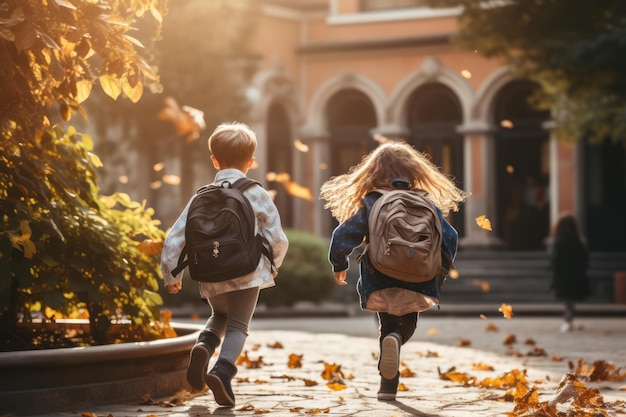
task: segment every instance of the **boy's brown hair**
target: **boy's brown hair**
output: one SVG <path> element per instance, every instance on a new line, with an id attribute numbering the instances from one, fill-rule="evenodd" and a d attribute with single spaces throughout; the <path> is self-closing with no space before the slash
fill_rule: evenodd
<path id="1" fill-rule="evenodd" d="M 220 124 L 213 132 L 208 140 L 208 145 L 210 150 L 219 163 L 222 168 L 228 168 L 232 167 L 239 168 L 241 167 L 252 158 L 256 149 L 257 141 L 254 132 L 244 123 L 233 122 Z"/>

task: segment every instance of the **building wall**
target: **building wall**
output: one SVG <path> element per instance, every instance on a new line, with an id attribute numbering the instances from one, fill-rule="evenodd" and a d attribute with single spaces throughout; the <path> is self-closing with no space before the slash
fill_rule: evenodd
<path id="1" fill-rule="evenodd" d="M 270 2 L 266 4 L 252 47 L 262 58 L 253 84 L 261 96 L 253 110 L 253 123 L 264 147 L 271 147 L 271 138 L 265 138 L 267 109 L 270 103 L 279 100 L 290 115 L 294 140 L 305 141 L 309 152 L 293 151 L 294 179 L 311 190 L 313 198 L 309 200 L 294 199 L 296 218 L 294 226 L 328 238 L 333 224 L 318 198 L 319 188 L 330 175 L 328 168 L 333 150 L 326 111 L 336 93 L 350 89 L 363 93 L 373 105 L 376 119 L 372 135 L 381 134 L 394 139 L 406 139 L 410 133 L 407 124 L 407 107 L 414 92 L 421 86 L 434 83 L 447 86 L 457 97 L 462 109 L 462 122 L 455 128 L 463 137 L 463 167 L 464 189 L 473 194 L 462 208 L 466 226 L 461 242 L 468 247 L 496 247 L 502 244 L 496 234 L 474 226 L 474 217 L 484 214 L 498 222 L 497 214 L 496 176 L 500 174 L 495 165 L 498 122 L 494 118 L 494 104 L 500 91 L 516 77 L 499 61 L 486 59 L 475 51 L 458 50 L 449 40 L 456 29 L 456 12 L 452 10 L 437 11 L 419 8 L 382 12 L 358 13 L 358 1 L 310 1 L 305 8 L 300 2 Z M 577 167 L 576 153 L 552 138 L 550 147 L 550 221 L 563 209 L 576 211 L 575 191 L 577 187 L 574 171 Z M 260 149 L 261 161 L 267 150 Z"/>

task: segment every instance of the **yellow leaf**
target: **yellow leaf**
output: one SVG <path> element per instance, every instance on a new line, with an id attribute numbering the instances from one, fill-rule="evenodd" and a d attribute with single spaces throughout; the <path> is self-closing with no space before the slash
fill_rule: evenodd
<path id="1" fill-rule="evenodd" d="M 324 370 L 321 374 L 321 377 L 326 380 L 331 380 L 339 378 L 344 378 L 344 374 L 341 370 L 341 365 L 337 364 L 331 364 L 324 362 Z"/>
<path id="2" fill-rule="evenodd" d="M 178 185 L 181 183 L 181 179 L 180 176 L 169 174 L 165 174 L 167 175 L 163 175 L 162 179 L 164 183 L 172 185 Z"/>
<path id="3" fill-rule="evenodd" d="M 398 391 L 404 392 L 409 391 L 408 387 L 403 383 L 399 383 L 398 386 Z"/>
<path id="4" fill-rule="evenodd" d="M 344 384 L 338 383 L 327 383 L 326 386 L 332 390 L 335 391 L 340 391 L 345 389 L 348 387 Z"/>
<path id="5" fill-rule="evenodd" d="M 467 339 L 460 339 L 458 342 L 458 346 L 461 347 L 466 347 L 471 346 L 471 341 Z"/>
<path id="6" fill-rule="evenodd" d="M 32 231 L 29 225 L 29 221 L 27 220 L 21 220 L 20 225 L 20 229 L 22 234 L 22 238 L 26 239 L 30 239 L 32 235 Z"/>
<path id="7" fill-rule="evenodd" d="M 115 75 L 109 74 L 103 74 L 99 79 L 101 87 L 106 94 L 115 100 L 120 96 L 121 90 L 120 80 Z"/>
<path id="8" fill-rule="evenodd" d="M 294 141 L 294 145 L 297 150 L 301 152 L 305 153 L 309 151 L 309 146 L 302 142 L 301 140 L 297 139 Z"/>
<path id="9" fill-rule="evenodd" d="M 309 387 L 311 386 L 315 386 L 319 384 L 316 381 L 304 378 L 303 377 L 303 381 L 305 385 L 305 386 Z"/>
<path id="10" fill-rule="evenodd" d="M 503 302 L 501 306 L 498 310 L 498 311 L 502 312 L 504 317 L 507 319 L 511 319 L 513 315 L 513 310 L 512 306 L 504 303 Z"/>
<path id="11" fill-rule="evenodd" d="M 77 94 L 75 98 L 78 103 L 83 103 L 90 95 L 92 87 L 92 83 L 90 80 L 82 79 L 76 83 Z"/>
<path id="12" fill-rule="evenodd" d="M 142 96 L 143 92 L 143 82 L 137 82 L 133 88 L 125 77 L 121 82 L 122 90 L 127 97 L 134 103 L 138 102 Z"/>
<path id="13" fill-rule="evenodd" d="M 481 228 L 485 230 L 492 231 L 492 227 L 491 222 L 490 220 L 486 218 L 486 215 L 482 215 L 475 218 L 477 225 Z"/>
<path id="14" fill-rule="evenodd" d="M 103 164 L 100 158 L 95 154 L 91 152 L 88 152 L 88 155 L 93 166 L 98 167 L 96 168 L 103 167 Z"/>
<path id="15" fill-rule="evenodd" d="M 417 374 L 410 369 L 411 368 L 405 367 L 400 371 L 400 376 L 406 378 L 411 377 L 415 377 L 416 375 Z"/>
<path id="16" fill-rule="evenodd" d="M 428 330 L 427 333 L 428 336 L 433 336 L 438 334 L 439 332 L 440 331 L 436 328 L 432 328 Z"/>
<path id="17" fill-rule="evenodd" d="M 144 255 L 149 256 L 160 254 L 162 252 L 164 241 L 154 241 L 150 239 L 146 239 L 138 244 L 138 248 Z"/>
<path id="18" fill-rule="evenodd" d="M 31 259 L 33 255 L 37 252 L 34 243 L 30 240 L 26 240 L 22 242 L 24 250 L 24 256 L 29 259 Z"/>
<path id="19" fill-rule="evenodd" d="M 81 142 L 82 142 L 85 149 L 85 150 L 89 152 L 93 150 L 93 138 L 88 134 L 84 134 L 84 133 L 80 135 Z M 69 130 L 68 128 L 68 132 L 69 134 Z"/>
<path id="20" fill-rule="evenodd" d="M 306 200 L 310 201 L 314 200 L 311 192 L 309 189 L 291 181 L 283 184 L 287 192 L 292 196 Z"/>
<path id="21" fill-rule="evenodd" d="M 493 371 L 494 369 L 494 367 L 490 365 L 486 364 L 482 362 L 478 362 L 473 364 L 472 367 L 473 370 L 488 371 Z"/>
<path id="22" fill-rule="evenodd" d="M 301 362 L 303 355 L 291 354 L 290 353 L 287 366 L 291 369 L 300 368 L 302 367 L 302 362 Z"/>
<path id="23" fill-rule="evenodd" d="M 162 15 L 158 9 L 152 4 L 150 8 L 151 15 L 160 23 L 164 22 L 163 21 L 163 19 Z"/>
<path id="24" fill-rule="evenodd" d="M 485 329 L 486 332 L 497 332 L 499 329 L 495 324 L 491 323 L 489 323 Z"/>

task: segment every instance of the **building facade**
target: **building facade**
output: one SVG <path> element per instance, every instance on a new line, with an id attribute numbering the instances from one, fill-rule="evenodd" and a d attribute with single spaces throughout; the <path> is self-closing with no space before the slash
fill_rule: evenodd
<path id="1" fill-rule="evenodd" d="M 595 250 L 624 250 L 624 244 L 611 231 L 611 224 L 626 231 L 623 215 L 626 211 L 625 151 L 622 145 L 608 144 L 609 149 L 560 142 L 551 132 L 550 113 L 532 109 L 526 100 L 536 87 L 527 80 L 519 79 L 501 62 L 486 59 L 476 51 L 461 50 L 451 42 L 459 10 L 422 8 L 417 1 L 394 1 L 322 0 L 318 1 L 263 1 L 262 16 L 251 48 L 260 58 L 247 92 L 252 108 L 249 121 L 259 137 L 258 159 L 264 162 L 254 175 L 262 179 L 275 179 L 274 173 L 290 172 L 293 181 L 311 190 L 314 198 L 306 200 L 288 195 L 281 183 L 269 181 L 268 186 L 277 190 L 276 201 L 286 225 L 328 238 L 335 224 L 318 198 L 319 188 L 329 177 L 343 173 L 377 145 L 381 137 L 406 141 L 430 155 L 435 163 L 471 195 L 459 213 L 451 213 L 450 220 L 460 232 L 462 247 L 519 250 L 542 250 L 551 224 L 563 210 L 579 215 Z M 474 219 L 483 214 L 493 222 L 493 232 L 478 228 Z M 606 156 L 614 158 L 612 167 L 606 172 Z"/>

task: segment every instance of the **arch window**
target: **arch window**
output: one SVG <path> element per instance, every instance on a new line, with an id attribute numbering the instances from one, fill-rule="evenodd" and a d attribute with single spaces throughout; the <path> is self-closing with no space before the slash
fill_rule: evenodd
<path id="1" fill-rule="evenodd" d="M 410 130 L 410 142 L 417 150 L 429 154 L 436 165 L 441 167 L 442 171 L 454 178 L 457 187 L 463 188 L 463 140 L 461 135 L 457 133 L 456 129 L 462 122 L 462 111 L 459 99 L 451 89 L 444 85 L 436 83 L 430 83 L 420 87 L 413 92 L 408 100 L 407 117 L 407 124 Z M 463 236 L 464 221 L 461 213 L 450 213 L 449 220 L 458 231 Z"/>
<path id="2" fill-rule="evenodd" d="M 512 250 L 545 250 L 544 242 L 549 230 L 549 133 L 541 127 L 544 122 L 549 119 L 549 112 L 535 109 L 529 100 L 538 87 L 534 83 L 524 80 L 517 80 L 505 85 L 496 96 L 494 103 L 493 122 L 497 129 L 495 137 L 496 190 L 497 216 L 494 229 L 507 247 Z"/>

